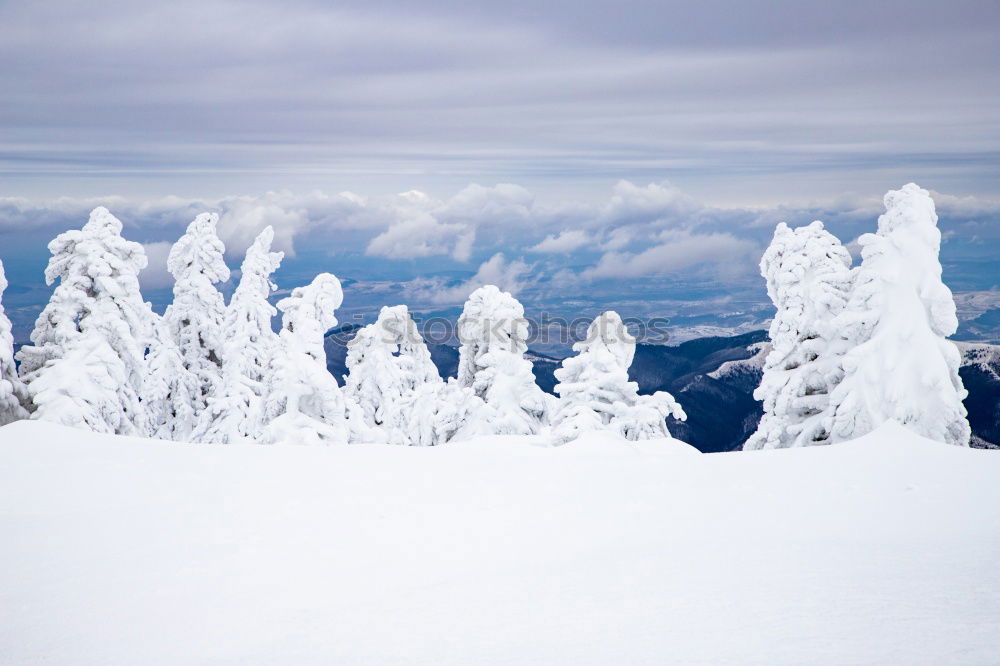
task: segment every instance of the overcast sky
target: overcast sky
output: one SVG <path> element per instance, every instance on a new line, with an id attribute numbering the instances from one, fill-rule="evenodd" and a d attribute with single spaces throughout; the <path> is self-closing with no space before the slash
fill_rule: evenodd
<path id="1" fill-rule="evenodd" d="M 1000 3 L 960 1 L 701 1 L 414 2 L 409 0 L 216 2 L 181 0 L 154 2 L 0 2 L 0 195 L 36 197 L 118 195 L 222 197 L 285 188 L 387 194 L 416 188 L 442 197 L 473 183 L 513 182 L 544 197 L 601 198 L 615 181 L 670 182 L 713 204 L 766 205 L 828 199 L 850 192 L 869 195 L 912 180 L 955 195 L 997 196 L 1000 189 Z"/>
<path id="2" fill-rule="evenodd" d="M 90 208 L 105 204 L 126 223 L 126 235 L 145 244 L 151 261 L 142 283 L 159 307 L 169 298 L 166 252 L 196 213 L 215 210 L 233 267 L 256 233 L 271 224 L 286 258 L 278 277 L 282 289 L 307 281 L 319 270 L 330 270 L 350 282 L 344 307 L 368 308 L 401 302 L 451 308 L 477 285 L 490 281 L 514 292 L 533 308 L 563 304 L 587 313 L 610 307 L 675 316 L 678 299 L 708 303 L 713 315 L 746 307 L 720 303 L 739 294 L 767 303 L 755 266 L 778 220 L 797 225 L 821 218 L 852 249 L 858 234 L 874 230 L 884 192 L 913 180 L 934 192 L 944 233 L 945 280 L 982 310 L 1000 305 L 1000 14 L 1000 2 L 707 0 L 506 2 L 320 1 L 0 2 L 0 254 L 12 282 L 3 300 L 23 337 L 49 292 L 41 280 L 49 238 L 83 223 Z"/>

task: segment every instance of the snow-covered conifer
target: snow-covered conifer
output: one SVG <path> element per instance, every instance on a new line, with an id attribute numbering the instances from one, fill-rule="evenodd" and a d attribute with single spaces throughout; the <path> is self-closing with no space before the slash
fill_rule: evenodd
<path id="1" fill-rule="evenodd" d="M 536 434 L 547 420 L 549 401 L 535 383 L 531 362 L 524 357 L 527 347 L 528 326 L 522 306 L 514 297 L 491 284 L 476 289 L 470 296 L 458 321 L 458 333 L 461 344 L 458 372 L 458 384 L 469 389 L 486 404 L 486 411 L 480 426 L 483 432 L 498 434 Z"/>
<path id="2" fill-rule="evenodd" d="M 608 429 L 618 410 L 617 406 L 630 401 L 639 394 L 637 384 L 628 380 L 628 369 L 633 359 L 635 347 L 634 340 L 624 327 L 618 314 L 609 310 L 593 320 L 588 329 L 586 338 L 575 343 L 573 348 L 577 355 L 565 358 L 554 374 L 558 382 L 554 390 L 561 399 L 554 420 L 554 439 L 559 443 L 567 442 L 588 431 Z"/>
<path id="3" fill-rule="evenodd" d="M 282 329 L 279 335 L 279 346 L 272 360 L 265 394 L 263 443 L 347 443 L 348 437 L 344 398 L 334 377 L 327 369 L 323 342 L 325 332 L 338 323 L 334 312 L 344 300 L 340 282 L 333 274 L 321 273 L 307 286 L 295 288 L 290 296 L 279 301 L 277 306 L 282 312 Z"/>
<path id="4" fill-rule="evenodd" d="M 406 313 L 406 306 L 383 307 L 376 322 L 358 330 L 348 345 L 346 361 L 345 394 L 359 408 L 365 423 L 370 426 L 383 428 L 387 440 L 392 441 L 397 428 L 402 397 L 407 387 L 397 359 L 399 341 L 398 332 L 389 328 L 397 322 L 400 311 Z"/>
<path id="5" fill-rule="evenodd" d="M 470 388 L 461 386 L 452 378 L 447 381 L 435 381 L 418 385 L 403 398 L 402 406 L 403 420 L 407 443 L 416 446 L 431 446 L 474 435 L 482 431 L 481 425 L 488 417 L 485 404 Z"/>
<path id="6" fill-rule="evenodd" d="M 147 418 L 140 398 L 145 371 L 143 358 L 151 337 L 152 311 L 141 299 L 137 273 L 148 264 L 142 245 L 121 238 L 122 223 L 104 207 L 93 209 L 84 228 L 59 234 L 48 246 L 52 255 L 45 273 L 47 284 L 59 281 L 49 302 L 38 318 L 31 336 L 33 345 L 20 349 L 21 371 L 36 408 L 33 417 L 104 432 L 145 436 L 148 432 Z"/>
<path id="7" fill-rule="evenodd" d="M 196 406 L 201 398 L 202 387 L 198 377 L 184 365 L 184 358 L 166 327 L 157 324 L 146 358 L 146 372 L 142 400 L 148 417 L 150 436 L 161 439 L 180 441 L 191 441 L 192 431 L 196 424 Z"/>
<path id="8" fill-rule="evenodd" d="M 635 341 L 616 312 L 607 311 L 595 319 L 589 327 L 586 338 L 573 344 L 576 356 L 566 358 L 555 372 L 558 383 L 554 389 L 560 398 L 554 421 L 553 438 L 559 444 L 576 439 L 581 433 L 597 430 L 615 431 L 627 439 L 634 440 L 670 436 L 665 421 L 669 415 L 684 421 L 686 416 L 680 406 L 669 393 L 661 391 L 649 396 L 639 396 L 637 383 L 628 380 L 628 370 L 635 354 Z"/>
<path id="9" fill-rule="evenodd" d="M 745 450 L 781 448 L 828 444 L 833 413 L 828 396 L 842 378 L 841 358 L 846 348 L 833 322 L 846 306 L 852 285 L 851 256 L 838 239 L 825 230 L 821 222 L 815 221 L 809 225 L 792 230 L 784 223 L 778 224 L 773 238 L 760 263 L 761 274 L 766 280 L 768 293 L 777 310 L 770 327 L 772 347 L 765 361 L 761 383 L 753 396 L 763 402 L 764 413 L 756 431 L 743 446 Z"/>
<path id="10" fill-rule="evenodd" d="M 345 391 L 350 402 L 356 406 L 365 424 L 381 432 L 381 440 L 392 444 L 428 446 L 447 442 L 465 426 L 470 416 L 481 403 L 470 392 L 443 381 L 431 359 L 429 351 L 405 305 L 383 307 L 376 322 L 359 330 L 348 349 Z"/>
<path id="11" fill-rule="evenodd" d="M 14 358 L 12 325 L 4 310 L 2 303 L 0 303 L 0 426 L 11 422 L 29 417 L 29 410 L 31 405 L 30 396 L 27 388 L 18 376 Z M 2 262 L 0 263 L 0 299 L 8 284 Z"/>
<path id="12" fill-rule="evenodd" d="M 622 403 L 611 423 L 617 432 L 627 440 L 633 441 L 669 437 L 671 436 L 666 423 L 667 416 L 683 421 L 687 418 L 681 406 L 671 394 L 665 391 L 657 391 L 650 395 L 638 395 L 632 404 Z"/>
<path id="13" fill-rule="evenodd" d="M 205 408 L 209 396 L 221 380 L 221 361 L 224 338 L 223 332 L 226 310 L 224 299 L 215 285 L 229 280 L 230 272 L 223 259 L 224 247 L 216 232 L 217 214 L 204 213 L 197 216 L 170 251 L 167 266 L 174 278 L 173 300 L 164 313 L 163 323 L 182 357 L 183 367 L 196 377 L 198 384 L 191 407 L 178 407 L 179 412 L 192 413 L 197 417 Z M 193 430 L 195 423 L 180 426 L 182 430 Z"/>
<path id="14" fill-rule="evenodd" d="M 848 305 L 838 319 L 838 326 L 850 348 L 843 358 L 844 378 L 830 395 L 834 411 L 831 441 L 849 440 L 865 434 L 891 419 L 927 438 L 967 447 L 971 432 L 962 400 L 967 395 L 958 373 L 961 358 L 957 347 L 945 338 L 956 331 L 958 322 L 952 292 L 942 283 L 939 253 L 941 239 L 934 204 L 928 192 L 911 183 L 884 196 L 886 211 L 878 220 L 878 233 L 861 236 L 862 260 Z"/>
<path id="15" fill-rule="evenodd" d="M 406 390 L 413 390 L 417 387 L 427 384 L 438 385 L 443 383 L 438 370 L 432 359 L 430 352 L 414 321 L 405 306 L 396 306 L 393 313 L 394 321 L 388 330 L 397 331 L 398 349 L 397 358 Z"/>
<path id="16" fill-rule="evenodd" d="M 241 267 L 241 277 L 226 312 L 222 356 L 222 373 L 221 380 L 213 395 L 209 397 L 194 436 L 196 441 L 232 443 L 255 439 L 260 435 L 265 380 L 277 343 L 277 336 L 271 328 L 271 321 L 277 310 L 267 300 L 276 287 L 269 277 L 279 266 L 284 253 L 270 251 L 274 233 L 269 225 L 258 236 L 248 249 Z"/>

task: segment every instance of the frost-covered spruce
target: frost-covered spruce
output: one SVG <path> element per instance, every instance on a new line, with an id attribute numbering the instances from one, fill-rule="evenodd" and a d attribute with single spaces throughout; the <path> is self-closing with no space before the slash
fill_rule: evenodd
<path id="1" fill-rule="evenodd" d="M 393 309 L 392 316 L 394 320 L 388 329 L 397 333 L 398 347 L 397 361 L 401 370 L 404 386 L 407 390 L 411 391 L 422 385 L 430 384 L 436 386 L 444 383 L 438 370 L 432 359 L 430 352 L 414 321 L 404 304 Z"/>
<path id="2" fill-rule="evenodd" d="M 347 443 L 348 437 L 344 399 L 336 380 L 327 369 L 323 342 L 325 332 L 337 324 L 335 312 L 344 299 L 340 282 L 333 274 L 321 273 L 307 286 L 295 288 L 290 296 L 278 302 L 277 307 L 282 313 L 282 329 L 279 335 L 279 346 L 272 360 L 265 393 L 263 442 L 270 444 L 283 442 L 296 443 Z"/>
<path id="3" fill-rule="evenodd" d="M 348 374 L 345 378 L 345 391 L 361 408 L 368 424 L 381 426 L 390 423 L 390 412 L 397 411 L 402 397 L 419 385 L 427 382 L 442 383 L 441 379 L 426 347 L 405 305 L 383 307 L 374 323 L 360 329 L 349 344 L 346 362 Z"/>
<path id="4" fill-rule="evenodd" d="M 5 425 L 14 421 L 28 418 L 31 405 L 30 396 L 27 388 L 18 376 L 13 351 L 13 340 L 12 325 L 0 303 L 0 425 Z M 2 262 L 0 263 L 0 299 L 8 284 Z"/>
<path id="5" fill-rule="evenodd" d="M 142 400 L 149 420 L 149 433 L 153 438 L 180 441 L 191 441 L 196 421 L 195 407 L 201 398 L 201 385 L 197 376 L 185 367 L 183 358 L 169 331 L 163 326 L 155 326 L 153 338 L 145 360 L 146 372 Z"/>
<path id="6" fill-rule="evenodd" d="M 47 284 L 58 283 L 49 302 L 38 318 L 31 336 L 33 345 L 22 348 L 17 357 L 21 360 L 21 374 L 31 394 L 35 409 L 32 417 L 102 432 L 144 436 L 148 434 L 147 418 L 140 398 L 145 371 L 144 354 L 151 337 L 152 311 L 142 300 L 138 281 L 138 272 L 148 264 L 142 245 L 121 238 L 122 223 L 104 207 L 93 209 L 84 228 L 59 234 L 48 246 L 52 255 L 45 273 Z"/>
<path id="7" fill-rule="evenodd" d="M 183 367 L 194 375 L 198 383 L 198 390 L 192 397 L 191 410 L 180 407 L 179 411 L 194 413 L 196 417 L 205 409 L 208 397 L 221 380 L 221 365 L 226 309 L 223 297 L 215 285 L 229 280 L 230 272 L 223 259 L 224 247 L 216 232 L 218 215 L 205 213 L 199 215 L 190 223 L 185 233 L 173 246 L 168 257 L 167 268 L 174 277 L 173 300 L 164 313 L 163 322 L 182 357 Z M 178 426 L 181 431 L 194 429 L 194 423 Z"/>
<path id="8" fill-rule="evenodd" d="M 470 392 L 443 381 L 431 359 L 429 351 L 405 305 L 383 307 L 376 322 L 359 330 L 349 345 L 346 363 L 349 371 L 345 383 L 345 392 L 350 403 L 355 405 L 365 424 L 379 433 L 378 439 L 392 444 L 429 446 L 447 442 L 465 425 L 470 415 L 481 402 Z"/>
<path id="9" fill-rule="evenodd" d="M 271 328 L 271 321 L 277 310 L 268 302 L 268 298 L 276 287 L 269 277 L 279 266 L 284 253 L 270 251 L 274 233 L 269 225 L 258 236 L 248 249 L 241 267 L 241 277 L 226 313 L 222 354 L 222 375 L 220 384 L 213 395 L 209 397 L 194 435 L 195 441 L 233 443 L 259 438 L 262 427 L 262 415 L 265 380 L 277 343 L 277 336 Z"/>
<path id="10" fill-rule="evenodd" d="M 578 355 L 566 358 L 554 374 L 559 383 L 554 388 L 560 398 L 554 421 L 553 440 L 559 444 L 571 441 L 586 432 L 598 430 L 615 431 L 627 439 L 634 440 L 670 436 L 665 422 L 668 415 L 683 421 L 686 417 L 680 406 L 668 392 L 658 392 L 649 396 L 639 396 L 637 383 L 628 380 L 628 370 L 635 354 L 635 341 L 616 312 L 606 311 L 589 325 L 586 338 L 575 343 L 573 348 Z"/>
<path id="11" fill-rule="evenodd" d="M 452 378 L 446 382 L 438 381 L 418 385 L 403 398 L 402 409 L 407 443 L 416 446 L 428 446 L 440 444 L 474 435 L 482 430 L 481 425 L 487 417 L 484 413 L 487 407 L 480 398 L 476 396 L 470 388 L 461 386 Z"/>
<path id="12" fill-rule="evenodd" d="M 407 383 L 402 375 L 396 356 L 398 352 L 398 332 L 389 328 L 402 312 L 406 312 L 406 306 L 383 307 L 376 322 L 358 330 L 353 339 L 349 342 L 346 359 L 345 392 L 347 399 L 357 406 L 363 420 L 368 426 L 380 428 L 384 440 L 398 443 L 403 434 L 394 432 L 400 427 L 399 419 L 402 399 Z"/>
<path id="13" fill-rule="evenodd" d="M 353 423 L 364 424 L 363 441 L 384 443 L 390 440 L 382 426 L 388 419 L 385 406 L 386 398 L 381 388 L 380 381 L 390 386 L 396 383 L 396 369 L 390 357 L 391 353 L 387 346 L 378 344 L 378 336 L 374 335 L 374 325 L 358 328 L 352 340 L 348 341 L 345 362 L 347 374 L 343 375 L 344 383 L 343 392 L 349 419 Z"/>
<path id="14" fill-rule="evenodd" d="M 845 376 L 830 396 L 835 411 L 831 441 L 849 440 L 865 434 L 891 419 L 930 439 L 961 446 L 969 445 L 970 429 L 962 401 L 967 394 L 958 373 L 960 354 L 956 346 L 945 338 L 955 332 L 958 324 L 952 292 L 942 283 L 939 256 L 941 238 L 933 201 L 928 192 L 911 183 L 884 196 L 886 211 L 879 219 L 877 234 L 864 234 L 859 240 L 862 247 L 862 261 L 848 305 L 838 319 L 839 330 L 851 348 L 843 358 Z"/>
<path id="15" fill-rule="evenodd" d="M 769 331 L 772 347 L 766 358 L 761 383 L 754 393 L 755 398 L 763 402 L 764 413 L 756 431 L 743 446 L 745 450 L 783 448 L 828 444 L 833 415 L 829 395 L 842 378 L 841 358 L 845 350 L 844 340 L 838 335 L 833 320 L 843 311 L 849 297 L 852 283 L 851 256 L 838 239 L 825 230 L 821 222 L 815 221 L 809 225 L 792 230 L 784 223 L 778 224 L 773 238 L 760 263 L 761 274 L 766 279 L 768 294 L 777 309 Z"/>
<path id="16" fill-rule="evenodd" d="M 670 433 L 666 424 L 667 417 L 672 417 L 683 422 L 687 417 L 681 406 L 669 392 L 657 391 L 650 395 L 638 395 L 632 404 L 622 403 L 611 423 L 620 436 L 631 441 L 670 437 Z"/>
<path id="17" fill-rule="evenodd" d="M 458 335 L 461 343 L 458 373 L 458 384 L 469 389 L 486 404 L 486 413 L 479 425 L 482 433 L 505 434 L 537 434 L 548 418 L 548 399 L 535 383 L 531 362 L 524 357 L 527 347 L 528 326 L 522 306 L 514 297 L 492 285 L 486 285 L 474 291 L 469 298 L 458 321 Z"/>

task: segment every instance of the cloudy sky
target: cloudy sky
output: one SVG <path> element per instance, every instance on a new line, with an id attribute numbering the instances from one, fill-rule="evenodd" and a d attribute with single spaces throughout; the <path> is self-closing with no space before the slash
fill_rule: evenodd
<path id="1" fill-rule="evenodd" d="M 542 301 L 575 298 L 594 307 L 616 302 L 638 280 L 650 289 L 641 298 L 668 310 L 677 293 L 716 300 L 754 286 L 754 266 L 776 220 L 805 224 L 818 216 L 847 243 L 873 227 L 884 191 L 912 180 L 936 192 L 947 241 L 943 257 L 959 292 L 996 288 L 997 271 L 976 268 L 992 264 L 1000 231 L 1000 2 L 935 2 L 700 1 L 406 2 L 402 0 L 143 3 L 145 2 L 0 2 L 0 256 L 25 289 L 39 282 L 46 240 L 65 227 L 81 225 L 90 206 L 103 202 L 127 223 L 127 234 L 147 244 L 152 263 L 144 282 L 152 292 L 169 284 L 162 264 L 170 241 L 198 211 L 217 210 L 233 262 L 259 228 L 272 223 L 287 257 L 283 278 L 294 281 L 323 268 L 357 281 L 358 305 L 405 297 L 444 307 L 477 283 L 492 280 Z M 15 304 L 28 319 L 35 293 Z"/>

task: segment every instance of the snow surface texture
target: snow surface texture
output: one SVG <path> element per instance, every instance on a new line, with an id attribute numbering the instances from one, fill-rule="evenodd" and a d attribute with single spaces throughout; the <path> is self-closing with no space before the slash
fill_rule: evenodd
<path id="1" fill-rule="evenodd" d="M 0 431 L 0 662 L 21 665 L 200 664 L 575 664 L 751 663 L 764 664 L 996 664 L 1000 631 L 1000 455 L 927 441 L 891 423 L 858 440 L 834 446 L 705 456 L 673 440 L 630 443 L 591 434 L 563 447 L 537 446 L 539 437 L 485 437 L 441 447 L 334 447 L 200 446 L 105 436 L 42 422 L 21 421 Z"/>

